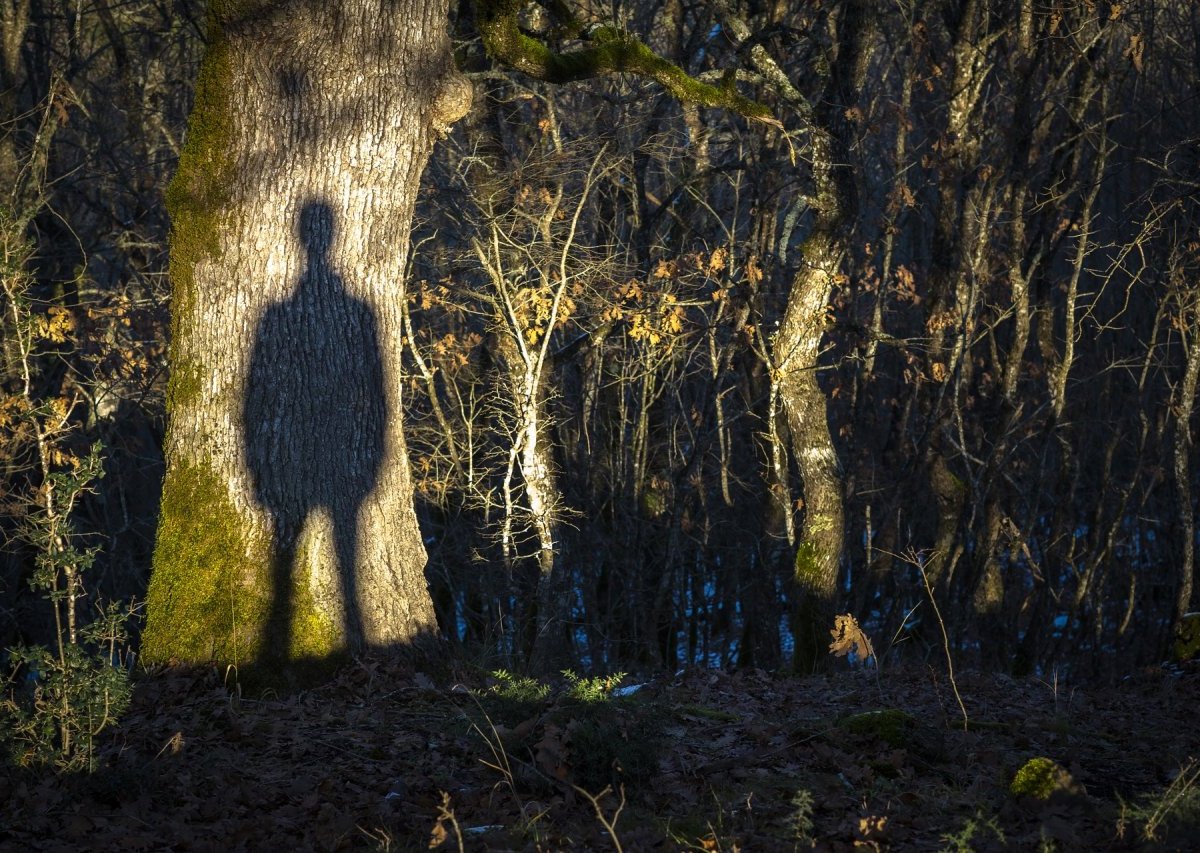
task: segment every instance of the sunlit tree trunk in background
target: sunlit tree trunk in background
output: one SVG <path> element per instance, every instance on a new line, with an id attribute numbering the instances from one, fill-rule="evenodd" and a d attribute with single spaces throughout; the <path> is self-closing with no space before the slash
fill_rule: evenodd
<path id="1" fill-rule="evenodd" d="M 143 646 L 146 660 L 246 662 L 323 657 L 345 650 L 408 644 L 435 629 L 400 417 L 403 277 L 418 180 L 438 131 L 462 117 L 470 103 L 470 86 L 452 70 L 443 0 L 398 0 L 214 5 L 186 148 L 170 190 L 173 333 L 164 491 Z"/>
<path id="2" fill-rule="evenodd" d="M 1192 487 L 1193 469 L 1190 458 L 1192 449 L 1191 420 L 1195 408 L 1197 387 L 1200 376 L 1200 300 L 1196 282 L 1187 280 L 1187 267 L 1183 261 L 1186 250 L 1180 248 L 1172 259 L 1172 275 L 1179 299 L 1179 329 L 1186 353 L 1183 375 L 1180 379 L 1174 411 L 1173 471 L 1178 499 L 1178 520 L 1179 560 L 1176 570 L 1176 595 L 1172 625 L 1178 624 L 1179 619 L 1192 609 L 1194 596 L 1195 548 L 1195 518 Z M 1193 261 L 1200 260 L 1200 251 L 1193 250 Z M 1197 266 L 1192 265 L 1193 276 Z"/>
<path id="3" fill-rule="evenodd" d="M 798 538 L 794 577 L 799 589 L 800 616 L 795 625 L 795 666 L 802 671 L 811 670 L 824 654 L 828 627 L 832 622 L 844 533 L 843 500 L 840 471 L 827 420 L 825 395 L 817 380 L 818 361 L 829 299 L 844 249 L 834 233 L 819 231 L 804 241 L 804 265 L 793 281 L 784 317 L 774 343 L 774 368 L 790 437 L 790 444 L 803 480 L 803 518 Z"/>
<path id="4" fill-rule="evenodd" d="M 822 339 L 826 330 L 831 295 L 846 254 L 847 227 L 854 200 L 853 184 L 849 176 L 846 111 L 855 105 L 866 71 L 870 16 L 862 3 L 852 2 L 843 6 L 836 21 L 837 52 L 831 74 L 833 91 L 818 111 L 792 84 L 761 46 L 750 50 L 756 69 L 795 113 L 808 144 L 806 158 L 810 166 L 812 220 L 799 251 L 782 319 L 770 339 L 772 416 L 776 397 L 781 404 L 788 428 L 790 447 L 803 483 L 803 516 L 797 535 L 794 581 L 798 588 L 794 666 L 801 671 L 809 671 L 826 655 L 828 630 L 832 624 L 844 539 L 843 477 L 828 424 L 827 398 L 817 379 Z M 716 4 L 723 18 L 739 41 L 750 37 L 747 28 L 724 2 Z M 776 479 L 782 481 L 783 466 L 775 462 Z"/>
<path id="5" fill-rule="evenodd" d="M 0 119 L 6 124 L 15 120 L 18 114 L 18 98 L 22 75 L 21 49 L 29 22 L 30 0 L 5 0 L 0 6 Z M 8 188 L 17 186 L 18 157 L 15 128 L 10 125 L 0 135 L 0 188 L 0 192 L 8 194 Z"/>
<path id="6" fill-rule="evenodd" d="M 525 627 L 534 633 L 527 652 L 532 670 L 550 671 L 569 662 L 569 638 L 565 630 L 570 592 L 561 575 L 563 542 L 556 529 L 563 504 L 552 459 L 549 374 L 549 357 L 554 331 L 567 309 L 565 299 L 570 279 L 568 264 L 583 198 L 577 207 L 570 234 L 555 234 L 552 227 L 563 205 L 563 186 L 558 182 L 546 193 L 544 206 L 536 215 L 526 214 L 529 231 L 507 230 L 493 210 L 482 241 L 474 241 L 477 258 L 491 282 L 490 300 L 498 361 L 503 371 L 501 404 L 511 428 L 501 491 L 503 501 L 500 544 L 506 567 L 511 572 L 521 556 L 522 541 L 532 536 L 538 573 L 533 601 L 526 602 L 535 618 Z M 528 257 L 511 257 L 516 246 L 534 256 L 536 247 L 546 254 L 542 265 L 531 264 Z M 561 264 L 553 262 L 557 253 Z"/>

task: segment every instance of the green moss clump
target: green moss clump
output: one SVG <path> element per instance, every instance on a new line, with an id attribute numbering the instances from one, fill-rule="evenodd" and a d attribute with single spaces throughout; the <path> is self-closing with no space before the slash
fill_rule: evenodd
<path id="1" fill-rule="evenodd" d="M 343 644 L 339 626 L 319 611 L 308 587 L 304 555 L 299 553 L 293 573 L 291 645 L 286 652 L 261 648 L 272 601 L 272 544 L 265 538 L 250 537 L 245 519 L 229 499 L 221 480 L 209 467 L 184 463 L 172 466 L 165 481 L 153 569 L 147 600 L 147 623 L 142 642 L 142 657 L 148 662 L 222 663 L 237 666 L 259 662 L 321 661 L 337 653 Z"/>
<path id="2" fill-rule="evenodd" d="M 905 746 L 909 741 L 916 724 L 914 718 L 906 712 L 898 709 L 882 709 L 853 715 L 838 722 L 839 728 L 850 733 L 875 737 L 897 748 Z"/>
<path id="3" fill-rule="evenodd" d="M 1026 797 L 1044 801 L 1057 791 L 1071 791 L 1075 786 L 1069 773 L 1056 762 L 1046 757 L 1034 757 L 1025 763 L 1016 773 L 1009 787 L 1010 793 L 1017 797 Z"/>
<path id="4" fill-rule="evenodd" d="M 1171 659 L 1180 663 L 1189 661 L 1200 657 L 1200 612 L 1194 612 L 1183 615 L 1177 625 L 1171 652 Z"/>

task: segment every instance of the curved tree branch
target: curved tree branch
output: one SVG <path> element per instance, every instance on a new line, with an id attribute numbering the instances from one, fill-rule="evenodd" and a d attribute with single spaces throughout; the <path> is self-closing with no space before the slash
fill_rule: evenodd
<path id="1" fill-rule="evenodd" d="M 475 0 L 475 17 L 487 54 L 495 60 L 536 79 L 558 84 L 592 78 L 611 73 L 629 73 L 655 80 L 679 100 L 704 106 L 728 109 L 748 118 L 778 125 L 768 107 L 737 93 L 732 74 L 727 74 L 719 85 L 709 84 L 690 76 L 680 67 L 658 55 L 635 35 L 614 26 L 582 27 L 561 0 L 545 4 L 550 11 L 563 20 L 558 34 L 583 39 L 589 46 L 559 53 L 553 51 L 542 42 L 522 31 L 518 24 L 518 14 L 525 4 L 522 0 Z"/>

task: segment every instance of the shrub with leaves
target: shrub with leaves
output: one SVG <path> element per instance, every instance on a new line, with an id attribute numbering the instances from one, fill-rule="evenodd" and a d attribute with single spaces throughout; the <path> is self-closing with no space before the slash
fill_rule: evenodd
<path id="1" fill-rule="evenodd" d="M 59 358 L 76 343 L 73 313 L 40 292 L 46 289 L 30 273 L 35 246 L 24 236 L 38 204 L 36 192 L 27 207 L 0 210 L 0 302 L 4 349 L 0 388 L 0 425 L 7 433 L 0 454 L 6 479 L 1 509 L 20 548 L 33 557 L 28 583 L 49 602 L 54 624 L 51 647 L 20 645 L 7 651 L 8 679 L 0 699 L 0 745 L 10 762 L 23 765 L 52 760 L 64 767 L 91 766 L 94 762 L 94 738 L 116 720 L 130 700 L 129 678 L 120 660 L 125 648 L 128 609 L 114 604 L 100 610 L 90 624 L 80 623 L 81 605 L 86 596 L 83 578 L 94 562 L 99 549 L 83 547 L 73 521 L 80 500 L 103 475 L 102 448 L 97 442 L 88 449 L 77 412 L 82 392 L 60 376 Z"/>
<path id="2" fill-rule="evenodd" d="M 1120 797 L 1120 816 L 1117 826 L 1117 837 L 1123 840 L 1129 834 L 1135 834 L 1140 842 L 1147 844 L 1161 844 L 1170 839 L 1197 838 L 1200 828 L 1200 763 L 1196 759 L 1191 759 L 1179 770 L 1170 784 L 1164 790 L 1145 793 L 1128 802 Z"/>
<path id="3" fill-rule="evenodd" d="M 129 704 L 131 689 L 127 670 L 110 662 L 98 651 L 111 625 L 125 622 L 127 616 L 112 606 L 81 632 L 82 643 L 64 645 L 58 653 L 44 646 L 18 647 L 11 651 L 13 674 L 10 685 L 23 673 L 25 684 L 14 687 L 0 703 L 0 735 L 11 762 L 20 765 L 52 760 L 66 767 L 93 767 L 95 739 L 103 730 L 117 721 Z"/>
<path id="4" fill-rule="evenodd" d="M 82 576 L 95 560 L 97 548 L 80 549 L 70 515 L 77 501 L 102 474 L 101 449 L 97 443 L 86 457 L 76 460 L 70 469 L 49 474 L 42 491 L 54 496 L 41 511 L 29 514 L 21 531 L 24 539 L 39 550 L 31 583 L 52 604 L 56 629 L 55 647 L 19 646 L 10 650 L 10 673 L 6 692 L 0 703 L 0 738 L 11 762 L 21 765 L 52 760 L 64 766 L 93 766 L 95 738 L 102 730 L 116 721 L 129 704 L 131 689 L 123 660 L 128 642 L 126 628 L 130 610 L 114 602 L 99 610 L 96 619 L 85 625 L 78 625 L 78 603 L 84 596 Z"/>

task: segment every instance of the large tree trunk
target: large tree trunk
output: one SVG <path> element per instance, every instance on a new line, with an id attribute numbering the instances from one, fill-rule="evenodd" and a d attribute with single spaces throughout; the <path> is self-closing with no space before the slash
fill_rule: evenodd
<path id="1" fill-rule="evenodd" d="M 447 0 L 314 0 L 302 3 L 215 4 L 184 156 L 167 196 L 172 225 L 173 334 L 166 445 L 167 469 L 143 646 L 146 660 L 218 661 L 235 664 L 316 658 L 367 647 L 407 645 L 435 630 L 400 415 L 403 279 L 418 181 L 436 134 L 466 113 L 471 88 L 454 70 L 446 36 Z"/>

